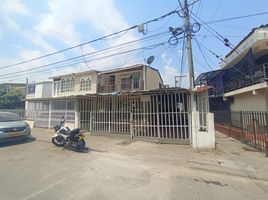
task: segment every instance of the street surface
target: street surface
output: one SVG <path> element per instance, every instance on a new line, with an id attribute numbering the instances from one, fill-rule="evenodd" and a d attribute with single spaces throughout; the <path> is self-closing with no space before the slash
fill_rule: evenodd
<path id="1" fill-rule="evenodd" d="M 99 200 L 106 199 L 158 199 L 174 200 L 183 199 L 189 200 L 198 199 L 224 200 L 228 199 L 245 200 L 267 199 L 268 191 L 268 159 L 262 154 L 230 138 L 217 134 L 217 151 L 196 151 L 187 146 L 160 144 L 105 137 L 87 136 L 87 143 L 90 148 L 88 152 L 80 153 L 54 146 L 50 141 L 53 132 L 45 129 L 33 129 L 33 138 L 23 142 L 0 144 L 0 192 L 2 200 L 28 200 L 36 199 L 40 200 L 73 199 L 78 200 L 82 199 L 86 200 L 93 199 Z"/>

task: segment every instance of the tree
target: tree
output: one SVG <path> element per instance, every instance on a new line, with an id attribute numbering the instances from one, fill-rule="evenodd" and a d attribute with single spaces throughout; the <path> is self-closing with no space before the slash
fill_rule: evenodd
<path id="1" fill-rule="evenodd" d="M 25 96 L 21 91 L 14 89 L 13 89 L 6 93 L 5 92 L 0 90 L 0 109 L 9 109 L 24 108 L 24 103 L 23 98 L 24 100 Z"/>

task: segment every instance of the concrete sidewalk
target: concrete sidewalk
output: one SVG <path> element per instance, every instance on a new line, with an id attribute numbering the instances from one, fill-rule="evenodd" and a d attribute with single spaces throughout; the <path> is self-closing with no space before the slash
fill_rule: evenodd
<path id="1" fill-rule="evenodd" d="M 247 178 L 254 180 L 259 180 L 268 181 L 268 159 L 265 154 L 254 149 L 244 144 L 239 141 L 218 132 L 216 132 L 216 140 L 217 146 L 215 151 L 195 150 L 191 149 L 191 152 L 189 156 L 189 160 L 191 168 L 197 169 L 204 170 L 216 173 L 221 173 L 226 175 L 235 176 L 239 176 Z"/>
<path id="2" fill-rule="evenodd" d="M 11 200 L 24 199 L 74 199 L 78 200 L 95 199 L 115 200 L 119 199 L 172 200 L 182 199 L 187 200 L 199 199 L 204 200 L 210 199 L 221 200 L 231 199 L 244 200 L 266 199 L 268 192 L 267 168 L 268 160 L 260 153 L 236 141 L 221 134 L 217 133 L 217 149 L 212 151 L 196 150 L 187 145 L 181 145 L 161 144 L 118 138 L 95 136 L 89 136 L 85 139 L 90 151 L 83 153 L 79 153 L 55 146 L 50 142 L 54 130 L 38 129 L 32 129 L 33 136 L 37 139 L 10 145 L 0 146 L 0 189 L 1 199 Z"/>
<path id="3" fill-rule="evenodd" d="M 164 160 L 169 163 L 183 167 L 187 167 L 198 170 L 201 170 L 213 173 L 219 173 L 232 176 L 236 176 L 248 178 L 254 180 L 259 180 L 268 181 L 268 158 L 262 153 L 234 139 L 220 133 L 216 131 L 216 150 L 197 150 L 185 145 L 176 145 L 160 144 L 131 140 L 116 138 L 97 136 L 91 136 L 87 133 L 86 141 L 92 151 L 99 152 L 112 152 L 127 155 L 137 157 L 148 161 L 153 160 L 154 162 L 158 160 L 162 162 Z M 33 135 L 37 140 L 50 143 L 51 138 L 54 133 L 52 130 L 46 129 L 39 129 L 35 128 L 33 131 Z M 151 153 L 159 150 L 160 147 L 165 153 L 164 155 Z M 122 152 L 122 147 L 127 147 Z M 138 148 L 140 152 L 136 152 Z M 173 154 L 175 150 L 176 154 Z"/>

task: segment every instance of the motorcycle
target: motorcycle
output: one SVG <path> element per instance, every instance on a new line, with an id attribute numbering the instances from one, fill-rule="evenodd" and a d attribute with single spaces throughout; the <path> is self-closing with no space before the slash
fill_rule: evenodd
<path id="1" fill-rule="evenodd" d="M 60 122 L 60 123 L 53 127 L 55 131 L 55 135 L 51 138 L 53 139 L 51 140 L 54 145 L 58 147 L 70 147 L 74 148 L 79 152 L 83 152 L 86 147 L 86 144 L 84 138 L 85 138 L 85 134 L 80 132 L 80 129 L 78 128 L 71 130 L 67 127 L 64 126 L 66 119 L 62 118 Z"/>

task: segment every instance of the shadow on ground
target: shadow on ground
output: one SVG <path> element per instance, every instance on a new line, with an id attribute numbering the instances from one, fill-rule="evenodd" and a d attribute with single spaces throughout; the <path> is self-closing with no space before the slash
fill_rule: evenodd
<path id="1" fill-rule="evenodd" d="M 36 138 L 31 136 L 24 138 L 13 138 L 8 140 L 2 141 L 0 141 L 0 148 L 8 147 L 10 146 L 19 145 L 27 143 L 30 143 L 36 141 Z"/>

